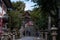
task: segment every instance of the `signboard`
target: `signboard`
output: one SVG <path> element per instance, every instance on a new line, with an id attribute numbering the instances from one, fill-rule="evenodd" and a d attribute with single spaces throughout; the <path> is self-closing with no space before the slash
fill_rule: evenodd
<path id="1" fill-rule="evenodd" d="M 25 27 L 32 26 L 34 24 L 32 23 L 34 22 L 30 21 L 26 23 L 25 26 Z"/>

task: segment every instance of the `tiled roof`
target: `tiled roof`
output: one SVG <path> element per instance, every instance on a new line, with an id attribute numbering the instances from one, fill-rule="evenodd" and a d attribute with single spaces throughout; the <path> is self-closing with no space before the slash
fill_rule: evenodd
<path id="1" fill-rule="evenodd" d="M 12 8 L 12 5 L 10 0 L 1 0 L 6 4 L 7 8 Z"/>

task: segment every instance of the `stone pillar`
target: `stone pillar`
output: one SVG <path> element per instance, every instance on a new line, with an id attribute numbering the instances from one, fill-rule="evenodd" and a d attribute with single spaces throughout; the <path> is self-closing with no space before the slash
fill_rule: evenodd
<path id="1" fill-rule="evenodd" d="M 15 40 L 15 35 L 13 35 L 13 40 Z"/>
<path id="2" fill-rule="evenodd" d="M 20 37 L 23 37 L 23 33 L 24 29 L 22 25 L 20 31 L 19 29 L 20 33 Z"/>
<path id="3" fill-rule="evenodd" d="M 52 38 L 52 40 L 56 40 L 57 32 L 56 33 L 57 29 L 54 24 L 52 28 L 51 29 L 52 34 L 51 32 Z"/>
<path id="4" fill-rule="evenodd" d="M 20 33 L 20 37 L 23 37 L 23 33 L 21 31 Z"/>
<path id="5" fill-rule="evenodd" d="M 48 31 L 46 29 L 45 34 L 45 40 L 47 40 L 48 36 Z"/>
<path id="6" fill-rule="evenodd" d="M 41 36 L 43 39 L 43 31 L 41 31 Z"/>
<path id="7" fill-rule="evenodd" d="M 16 31 L 17 30 L 13 29 L 13 34 L 10 34 L 13 36 L 13 40 L 15 40 L 16 36 Z"/>
<path id="8" fill-rule="evenodd" d="M 41 36 L 43 39 L 43 29 L 39 31 L 41 31 Z"/>

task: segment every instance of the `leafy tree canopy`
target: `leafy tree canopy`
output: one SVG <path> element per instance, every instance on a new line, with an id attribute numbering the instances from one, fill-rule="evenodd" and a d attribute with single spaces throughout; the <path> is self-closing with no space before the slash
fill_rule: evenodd
<path id="1" fill-rule="evenodd" d="M 35 7 L 31 13 L 31 17 L 35 24 L 35 26 L 36 24 L 39 29 L 43 28 L 47 28 L 47 15 L 43 15 L 40 11 L 42 9 L 36 8 Z"/>
<path id="2" fill-rule="evenodd" d="M 12 2 L 12 4 L 14 8 L 13 9 L 15 10 L 8 11 L 9 19 L 9 27 L 14 27 L 12 28 L 16 27 L 20 28 L 21 24 L 21 20 L 22 21 L 20 17 L 22 17 L 20 15 L 24 13 L 25 3 L 21 2 L 22 1 L 18 1 L 16 2 Z"/>

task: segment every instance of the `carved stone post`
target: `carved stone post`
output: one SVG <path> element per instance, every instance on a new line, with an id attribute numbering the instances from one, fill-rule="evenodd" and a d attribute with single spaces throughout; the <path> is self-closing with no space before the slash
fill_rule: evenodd
<path id="1" fill-rule="evenodd" d="M 41 31 L 41 36 L 43 39 L 43 28 Z"/>
<path id="2" fill-rule="evenodd" d="M 49 31 L 45 30 L 45 40 L 47 40 L 48 36 L 48 32 Z"/>
<path id="3" fill-rule="evenodd" d="M 13 31 L 13 40 L 15 40 L 15 28 Z"/>

